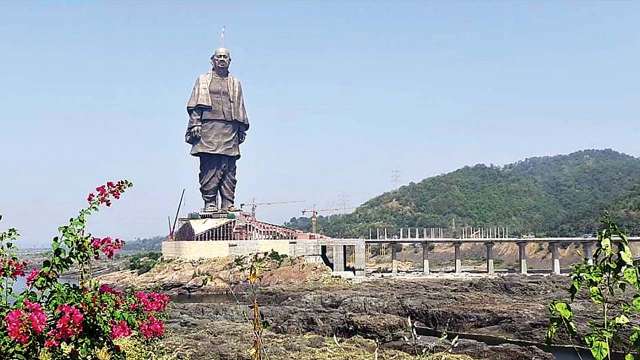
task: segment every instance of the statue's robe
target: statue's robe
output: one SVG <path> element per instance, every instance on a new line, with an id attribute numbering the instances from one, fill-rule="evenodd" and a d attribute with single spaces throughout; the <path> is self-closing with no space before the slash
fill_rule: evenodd
<path id="1" fill-rule="evenodd" d="M 239 157 L 239 133 L 248 131 L 249 123 L 245 108 L 241 85 L 238 79 L 230 75 L 225 78 L 220 78 L 210 70 L 209 72 L 201 75 L 197 79 L 187 105 L 187 111 L 190 117 L 185 137 L 186 142 L 192 145 L 191 154 L 197 156 L 202 153 L 213 154 L 220 154 L 230 156 Z M 216 100 L 216 94 L 210 86 L 220 82 L 224 83 L 225 87 Z M 201 137 L 197 139 L 192 138 L 190 133 L 193 126 L 201 126 Z M 224 115 L 220 114 L 219 108 L 225 108 Z"/>

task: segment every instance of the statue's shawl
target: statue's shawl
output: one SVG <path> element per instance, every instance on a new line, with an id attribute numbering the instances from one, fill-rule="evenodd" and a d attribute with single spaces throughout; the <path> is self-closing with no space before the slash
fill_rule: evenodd
<path id="1" fill-rule="evenodd" d="M 194 86 L 189 100 L 187 104 L 187 110 L 189 114 L 197 107 L 212 108 L 212 102 L 209 90 L 209 87 L 213 77 L 213 72 L 210 71 L 199 76 Z M 233 120 L 243 123 L 247 130 L 249 127 L 248 117 L 246 113 L 240 81 L 233 76 L 229 75 L 227 78 L 227 86 L 231 104 Z"/>

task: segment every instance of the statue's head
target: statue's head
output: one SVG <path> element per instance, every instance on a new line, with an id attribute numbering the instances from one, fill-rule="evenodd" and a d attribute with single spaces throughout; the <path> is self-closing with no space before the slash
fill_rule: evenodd
<path id="1" fill-rule="evenodd" d="M 227 48 L 217 48 L 211 58 L 211 62 L 215 70 L 216 69 L 228 69 L 231 61 L 230 52 Z"/>

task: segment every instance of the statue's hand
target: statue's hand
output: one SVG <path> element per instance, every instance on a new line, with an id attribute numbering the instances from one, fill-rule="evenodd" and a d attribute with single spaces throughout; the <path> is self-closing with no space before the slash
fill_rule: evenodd
<path id="1" fill-rule="evenodd" d="M 200 125 L 196 125 L 191 128 L 191 137 L 195 139 L 199 139 L 201 136 L 201 127 Z"/>

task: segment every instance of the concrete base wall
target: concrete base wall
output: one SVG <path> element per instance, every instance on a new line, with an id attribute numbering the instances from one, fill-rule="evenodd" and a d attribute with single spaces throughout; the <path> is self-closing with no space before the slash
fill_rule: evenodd
<path id="1" fill-rule="evenodd" d="M 249 255 L 260 252 L 269 252 L 273 250 L 280 254 L 292 257 L 303 256 L 307 257 L 310 262 L 322 261 L 320 257 L 320 247 L 315 240 L 235 240 L 231 241 L 166 241 L 162 243 L 162 253 L 164 258 L 178 258 L 191 260 L 213 258 L 230 256 Z"/>

